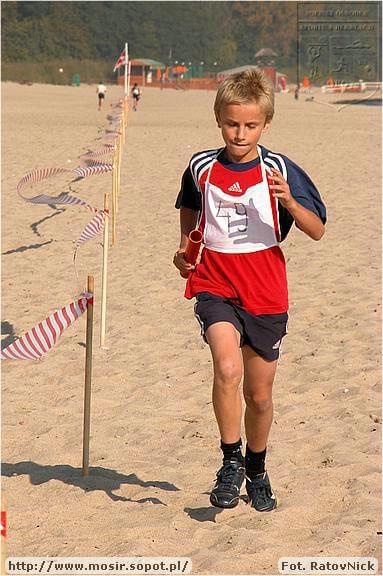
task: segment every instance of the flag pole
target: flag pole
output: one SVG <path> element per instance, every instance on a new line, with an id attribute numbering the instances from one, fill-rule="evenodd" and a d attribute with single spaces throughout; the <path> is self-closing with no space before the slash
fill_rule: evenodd
<path id="1" fill-rule="evenodd" d="M 124 106 L 124 117 L 123 121 L 124 127 L 124 143 L 125 141 L 125 128 L 127 124 L 128 106 L 128 101 L 130 90 L 130 82 L 131 66 L 131 62 L 129 61 L 128 48 L 128 42 L 125 45 L 126 54 L 125 67 L 125 83 Z"/>
<path id="2" fill-rule="evenodd" d="M 107 283 L 108 250 L 109 246 L 109 208 L 108 195 L 106 192 L 104 195 L 104 210 L 106 213 L 104 225 L 103 238 L 103 256 L 102 279 L 102 286 L 101 309 L 101 315 L 100 340 L 100 347 L 105 348 L 106 317 L 106 305 Z"/>
<path id="3" fill-rule="evenodd" d="M 115 210 L 117 214 L 118 212 L 118 202 L 119 184 L 120 162 L 120 155 L 119 151 L 120 147 L 120 138 L 117 138 L 115 151 L 116 165 L 116 173 L 115 178 L 116 176 L 115 189 Z M 120 125 L 124 122 L 120 120 Z"/>
<path id="4" fill-rule="evenodd" d="M 118 208 L 118 199 L 120 192 L 121 171 L 122 150 L 122 146 L 123 140 L 122 136 L 119 136 L 118 141 L 118 176 L 117 197 L 117 210 Z M 124 123 L 124 118 L 122 121 L 122 126 Z"/>
<path id="5" fill-rule="evenodd" d="M 116 147 L 113 160 L 112 181 L 112 246 L 114 246 L 116 241 L 116 214 L 117 210 L 116 201 L 116 184 L 117 162 L 117 149 Z"/>
<path id="6" fill-rule="evenodd" d="M 130 85 L 131 69 L 131 61 L 129 61 L 128 70 L 128 97 L 129 95 L 130 89 Z"/>
<path id="7" fill-rule="evenodd" d="M 91 393 L 92 361 L 93 322 L 94 277 L 88 274 L 87 287 L 87 292 L 92 295 L 87 302 L 87 313 L 86 336 L 86 350 L 85 373 L 84 407 L 83 441 L 83 456 L 82 475 L 86 478 L 89 474 L 89 450 L 90 428 L 90 415 Z"/>
<path id="8" fill-rule="evenodd" d="M 128 43 L 125 43 L 125 59 L 124 86 L 124 93 L 126 99 L 128 96 Z"/>

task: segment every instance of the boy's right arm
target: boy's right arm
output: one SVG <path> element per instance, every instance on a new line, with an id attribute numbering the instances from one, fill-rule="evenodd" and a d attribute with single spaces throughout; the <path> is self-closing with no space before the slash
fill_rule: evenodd
<path id="1" fill-rule="evenodd" d="M 180 230 L 181 234 L 179 247 L 174 256 L 173 263 L 180 272 L 183 277 L 187 277 L 190 272 L 194 270 L 195 266 L 186 262 L 184 255 L 187 245 L 190 232 L 196 228 L 201 207 L 201 194 L 194 181 L 190 168 L 189 166 L 184 172 L 182 177 L 181 188 L 176 201 L 175 207 L 180 209 Z"/>
<path id="2" fill-rule="evenodd" d="M 190 232 L 195 229 L 198 218 L 198 211 L 193 210 L 184 206 L 181 206 L 180 211 L 180 230 L 181 234 L 179 247 L 174 256 L 173 263 L 180 272 L 186 275 L 193 270 L 194 270 L 195 266 L 186 262 L 184 256 Z"/>

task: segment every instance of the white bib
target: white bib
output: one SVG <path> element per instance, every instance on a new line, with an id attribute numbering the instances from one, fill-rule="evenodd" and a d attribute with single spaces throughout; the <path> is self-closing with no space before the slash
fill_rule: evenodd
<path id="1" fill-rule="evenodd" d="M 274 208 L 277 214 L 277 200 L 270 195 L 265 168 L 260 149 L 258 147 L 262 177 L 262 182 L 249 187 L 242 196 L 232 196 L 224 192 L 210 181 L 211 172 L 216 160 L 211 164 L 207 177 L 205 187 L 205 219 L 204 242 L 205 246 L 214 251 L 225 253 L 249 253 L 267 249 L 274 246 L 279 245 L 276 235 L 271 202 L 274 202 Z"/>

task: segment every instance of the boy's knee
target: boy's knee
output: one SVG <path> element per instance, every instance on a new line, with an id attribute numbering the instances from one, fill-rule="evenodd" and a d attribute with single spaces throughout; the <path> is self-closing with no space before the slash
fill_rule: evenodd
<path id="1" fill-rule="evenodd" d="M 266 395 L 260 395 L 254 392 L 244 392 L 244 397 L 246 404 L 248 408 L 261 414 L 266 412 L 271 409 L 273 404 L 272 401 L 272 396 Z"/>
<path id="2" fill-rule="evenodd" d="M 235 386 L 239 386 L 242 376 L 242 370 L 235 362 L 225 359 L 224 360 L 217 362 L 214 369 L 214 380 L 217 385 L 228 387 Z"/>

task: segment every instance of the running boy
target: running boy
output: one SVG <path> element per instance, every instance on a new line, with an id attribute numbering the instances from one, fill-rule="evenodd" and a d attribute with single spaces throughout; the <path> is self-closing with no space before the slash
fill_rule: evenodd
<path id="1" fill-rule="evenodd" d="M 105 98 L 107 89 L 106 88 L 102 81 L 100 81 L 98 86 L 97 87 L 96 92 L 98 96 L 98 110 L 100 111 Z"/>
<path id="2" fill-rule="evenodd" d="M 210 496 L 210 502 L 217 507 L 232 508 L 238 504 L 241 486 L 246 476 L 246 488 L 251 506 L 260 511 L 270 511 L 276 507 L 276 501 L 265 467 L 266 449 L 273 416 L 272 391 L 281 342 L 286 333 L 288 300 L 285 260 L 279 244 L 287 235 L 293 223 L 312 239 L 319 240 L 324 234 L 326 211 L 317 189 L 303 170 L 285 156 L 271 152 L 258 144 L 262 134 L 269 128 L 274 112 L 274 90 L 265 74 L 253 68 L 227 77 L 218 88 L 214 106 L 215 117 L 226 147 L 194 154 L 184 174 L 176 205 L 180 210 L 181 241 L 173 261 L 181 273 L 188 275 L 185 293 L 186 298 L 196 298 L 195 313 L 212 354 L 214 370 L 212 398 L 214 410 L 220 434 L 223 463 Z M 195 267 L 183 258 L 189 232 L 197 227 L 202 231 L 204 246 L 200 261 Z M 242 378 L 245 403 L 244 423 L 247 443 L 244 458 L 240 436 L 242 409 L 239 388 Z"/>
<path id="3" fill-rule="evenodd" d="M 138 105 L 138 103 L 141 97 L 141 91 L 137 83 L 135 83 L 131 91 L 132 92 L 133 100 L 133 110 L 136 111 L 137 111 Z"/>

